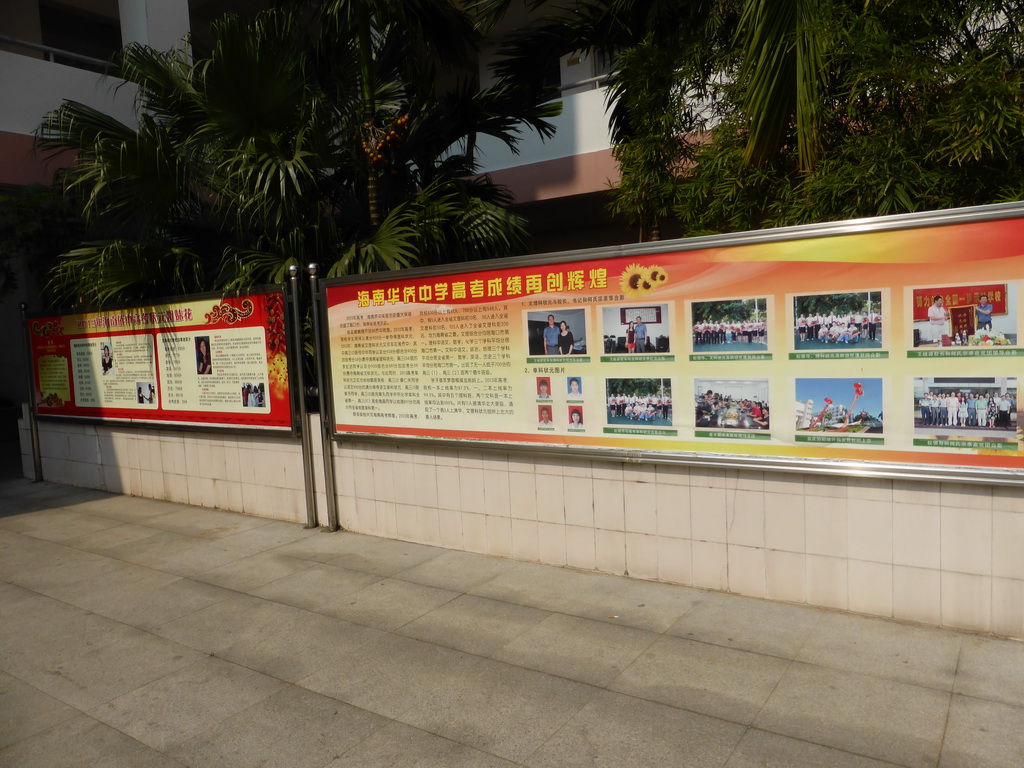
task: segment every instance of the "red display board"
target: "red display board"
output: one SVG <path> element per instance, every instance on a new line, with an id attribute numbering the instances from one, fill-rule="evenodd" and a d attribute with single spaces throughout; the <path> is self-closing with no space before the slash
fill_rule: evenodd
<path id="1" fill-rule="evenodd" d="M 175 302 L 106 311 L 28 318 L 28 336 L 31 349 L 35 404 L 39 417 L 65 417 L 133 422 L 291 430 L 293 423 L 287 359 L 287 337 L 283 291 L 269 290 L 226 299 L 218 295 L 187 297 Z"/>

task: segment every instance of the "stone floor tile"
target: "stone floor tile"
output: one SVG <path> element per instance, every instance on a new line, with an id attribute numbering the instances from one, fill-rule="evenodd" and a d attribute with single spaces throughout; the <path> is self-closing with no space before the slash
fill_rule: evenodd
<path id="1" fill-rule="evenodd" d="M 173 510 L 187 507 L 188 506 L 171 502 L 134 496 L 125 496 L 104 493 L 101 498 L 95 499 L 75 506 L 76 508 L 85 509 L 96 515 L 125 522 L 131 522 L 145 524 L 147 520 L 164 515 Z"/>
<path id="2" fill-rule="evenodd" d="M 89 714 L 139 741 L 161 751 L 195 737 L 213 726 L 282 690 L 287 685 L 281 681 L 223 660 L 208 657 L 93 709 Z"/>
<path id="3" fill-rule="evenodd" d="M 601 577 L 595 574 L 588 574 L 552 566 L 530 563 L 517 563 L 512 567 L 468 591 L 472 595 L 558 612 L 565 612 L 591 582 Z"/>
<path id="4" fill-rule="evenodd" d="M 257 588 L 250 590 L 252 594 L 267 599 L 312 611 L 321 612 L 339 604 L 344 604 L 350 594 L 381 580 L 380 576 L 319 563 L 309 568 L 275 580 Z M 281 549 L 276 549 L 266 554 L 277 554 Z"/>
<path id="5" fill-rule="evenodd" d="M 578 616 L 661 633 L 665 631 L 703 599 L 707 593 L 695 589 L 606 574 L 590 574 L 583 588 L 576 593 L 565 607 L 565 612 Z"/>
<path id="6" fill-rule="evenodd" d="M 239 591 L 250 591 L 278 579 L 306 569 L 314 565 L 314 561 L 302 560 L 271 552 L 258 552 L 214 568 L 193 574 L 192 579 Z"/>
<path id="7" fill-rule="evenodd" d="M 190 576 L 253 554 L 252 550 L 230 546 L 219 541 L 190 537 L 170 531 L 163 535 L 154 536 L 141 542 L 125 544 L 102 550 L 101 554 L 140 565 L 184 576 Z"/>
<path id="8" fill-rule="evenodd" d="M 892 768 L 893 764 L 819 745 L 755 729 L 748 729 L 726 764 L 725 768 L 821 768 Z"/>
<path id="9" fill-rule="evenodd" d="M 86 616 L 83 623 L 68 628 L 64 638 L 50 638 L 45 648 L 26 649 L 17 654 L 4 655 L 4 666 L 23 681 L 57 699 L 83 711 L 137 688 L 203 658 L 201 653 L 169 641 L 97 616 Z"/>
<path id="10" fill-rule="evenodd" d="M 933 689 L 840 670 L 808 665 L 794 662 L 752 724 L 757 728 L 912 768 L 929 768 L 937 764 L 951 694 Z"/>
<path id="11" fill-rule="evenodd" d="M 147 539 L 166 532 L 161 529 L 137 523 L 117 521 L 117 524 L 111 527 L 82 535 L 64 542 L 67 546 L 92 552 L 96 552 L 116 546 L 143 541 Z"/>
<path id="12" fill-rule="evenodd" d="M 350 533 L 339 533 L 338 555 L 327 562 L 333 565 L 381 576 L 390 576 L 443 554 L 443 549 L 426 545 Z"/>
<path id="13" fill-rule="evenodd" d="M 79 714 L 75 709 L 27 684 L 0 671 L 0 750 Z"/>
<path id="14" fill-rule="evenodd" d="M 952 631 L 900 624 L 895 622 L 827 612 L 811 633 L 797 657 L 798 661 L 949 691 L 953 688 L 959 654 L 964 635 Z"/>
<path id="15" fill-rule="evenodd" d="M 539 609 L 464 594 L 396 630 L 401 634 L 446 647 L 488 657 L 552 614 Z"/>
<path id="16" fill-rule="evenodd" d="M 10 582 L 42 594 L 59 599 L 68 591 L 74 592 L 80 588 L 83 582 L 87 582 L 96 577 L 118 571 L 125 573 L 129 571 L 130 565 L 121 561 L 89 553 L 82 553 L 82 557 L 69 562 L 45 566 L 20 573 L 9 578 Z"/>
<path id="17" fill-rule="evenodd" d="M 1024 706 L 1024 644 L 1015 641 L 992 638 L 969 636 L 964 641 L 955 683 L 955 692 L 978 698 L 990 700 L 1017 706 Z"/>
<path id="18" fill-rule="evenodd" d="M 114 642 L 137 636 L 138 630 L 54 599 L 38 595 L 37 599 L 21 601 L 3 613 L 5 621 L 0 623 L 0 666 L 16 676 L 21 676 L 21 672 L 36 670 Z"/>
<path id="19" fill-rule="evenodd" d="M 514 561 L 473 553 L 457 551 L 444 551 L 438 556 L 396 573 L 395 578 L 459 592 L 466 592 L 517 566 Z"/>
<path id="20" fill-rule="evenodd" d="M 361 646 L 378 642 L 379 634 L 376 630 L 318 614 L 296 610 L 289 619 L 264 623 L 258 631 L 243 634 L 237 641 L 217 652 L 217 656 L 274 677 L 291 682 L 295 682 L 312 674 L 320 668 L 324 660 Z"/>
<path id="21" fill-rule="evenodd" d="M 507 644 L 492 657 L 498 660 L 597 686 L 606 686 L 658 639 L 659 635 L 641 630 L 560 614 L 553 614 Z"/>
<path id="22" fill-rule="evenodd" d="M 132 768 L 140 766 L 147 768 L 185 768 L 181 763 L 145 745 L 125 734 L 90 717 L 80 714 L 75 717 L 43 732 L 22 741 L 0 752 L 0 764 L 6 768 Z"/>
<path id="23" fill-rule="evenodd" d="M 362 589 L 348 594 L 345 599 L 320 608 L 320 612 L 349 621 L 386 630 L 394 630 L 424 615 L 457 597 L 458 593 L 389 578 L 384 578 Z"/>
<path id="24" fill-rule="evenodd" d="M 346 536 L 353 536 L 357 534 L 349 534 L 342 532 L 331 533 L 321 529 L 317 533 L 281 545 L 273 549 L 277 553 L 300 559 L 311 560 L 319 562 L 326 562 L 339 556 L 342 552 L 339 541 Z"/>
<path id="25" fill-rule="evenodd" d="M 683 768 L 709 768 L 722 766 L 744 733 L 744 726 L 664 705 L 605 691 L 600 693 L 523 763 L 530 768 L 661 768 L 668 766 Z"/>
<path id="26" fill-rule="evenodd" d="M 481 659 L 460 652 L 392 634 L 366 628 L 363 642 L 343 642 L 323 658 L 316 671 L 298 681 L 298 685 L 393 719 L 412 707 L 437 688 L 459 675 L 461 671 L 478 663 Z"/>
<path id="27" fill-rule="evenodd" d="M 261 633 L 265 628 L 286 623 L 305 613 L 297 609 L 246 595 L 237 595 L 152 629 L 155 634 L 204 652 L 214 654 L 246 637 Z"/>
<path id="28" fill-rule="evenodd" d="M 302 688 L 288 687 L 226 719 L 193 737 L 171 747 L 170 754 L 191 768 L 251 768 L 255 766 L 298 768 L 319 768 L 389 722 L 384 718 Z"/>
<path id="29" fill-rule="evenodd" d="M 751 722 L 791 663 L 778 658 L 668 636 L 664 636 L 644 652 L 608 686 L 612 690 L 655 702 L 666 704 L 744 724 Z"/>
<path id="30" fill-rule="evenodd" d="M 149 571 L 171 579 L 164 583 L 154 576 L 143 579 L 134 579 L 118 585 L 117 589 L 101 593 L 92 593 L 88 601 L 76 597 L 76 603 L 87 609 L 141 629 L 153 629 L 230 598 L 237 597 L 236 592 L 158 571 Z"/>
<path id="31" fill-rule="evenodd" d="M 0 579 L 8 579 L 16 575 L 32 570 L 74 560 L 91 560 L 89 553 L 20 534 L 0 529 Z"/>
<path id="32" fill-rule="evenodd" d="M 778 603 L 735 595 L 705 593 L 698 602 L 667 630 L 668 634 L 704 642 L 790 659 L 794 658 L 821 617 L 823 612 L 816 608 Z"/>
<path id="33" fill-rule="evenodd" d="M 953 695 L 939 768 L 1020 768 L 1024 763 L 1024 708 L 962 696 Z"/>
<path id="34" fill-rule="evenodd" d="M 0 518 L 0 526 L 7 530 L 40 539 L 57 543 L 65 542 L 86 534 L 117 526 L 118 522 L 107 517 L 95 516 L 79 510 L 57 508 L 33 512 L 31 515 L 14 515 Z"/>
<path id="35" fill-rule="evenodd" d="M 274 520 L 268 520 L 264 525 L 224 536 L 221 540 L 226 544 L 258 551 L 264 551 L 324 533 L 320 529 L 308 529 L 297 523 Z"/>
<path id="36" fill-rule="evenodd" d="M 490 660 L 483 660 L 476 664 L 449 674 L 413 707 L 396 718 L 405 723 L 515 762 L 522 762 L 596 696 L 599 690 L 590 686 Z"/>
<path id="37" fill-rule="evenodd" d="M 206 539 L 218 539 L 228 537 L 238 533 L 259 528 L 271 522 L 264 518 L 243 515 L 227 511 L 204 508 L 181 506 L 166 513 L 148 518 L 145 525 L 187 536 Z"/>
<path id="38" fill-rule="evenodd" d="M 324 768 L 512 768 L 515 764 L 465 745 L 397 722 L 391 722 L 330 763 Z"/>

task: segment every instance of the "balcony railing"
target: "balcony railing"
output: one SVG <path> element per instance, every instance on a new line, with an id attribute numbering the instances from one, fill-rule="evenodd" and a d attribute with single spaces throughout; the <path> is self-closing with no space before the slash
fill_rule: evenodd
<path id="1" fill-rule="evenodd" d="M 44 60 L 96 72 L 102 74 L 113 74 L 116 70 L 116 65 L 111 62 L 45 45 L 22 40 L 4 35 L 0 35 L 0 44 L 12 46 L 42 53 Z"/>

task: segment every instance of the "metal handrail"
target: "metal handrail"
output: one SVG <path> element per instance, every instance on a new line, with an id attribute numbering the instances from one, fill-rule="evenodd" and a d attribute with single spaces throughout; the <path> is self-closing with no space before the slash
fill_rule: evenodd
<path id="1" fill-rule="evenodd" d="M 598 75 L 580 80 L 572 83 L 564 84 L 560 86 L 560 91 L 564 93 L 565 91 L 590 85 L 594 85 L 594 89 L 604 86 L 613 79 L 614 73 L 606 73 Z"/>
<path id="2" fill-rule="evenodd" d="M 44 53 L 49 55 L 48 61 L 53 61 L 53 56 L 58 56 L 99 68 L 105 73 L 115 67 L 111 62 L 45 45 L 22 40 L 5 35 L 0 35 L 0 42 Z"/>

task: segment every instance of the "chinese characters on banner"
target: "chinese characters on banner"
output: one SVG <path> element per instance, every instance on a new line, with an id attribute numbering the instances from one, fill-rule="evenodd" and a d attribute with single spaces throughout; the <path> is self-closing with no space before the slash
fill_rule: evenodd
<path id="1" fill-rule="evenodd" d="M 1024 371 L 1018 293 L 1024 274 L 1024 219 L 1011 219 L 762 242 L 617 257 L 504 266 L 483 262 L 453 274 L 424 276 L 414 270 L 325 282 L 335 429 L 338 436 L 370 434 L 666 453 L 697 452 L 799 459 L 812 458 L 1024 469 L 1017 382 Z M 936 295 L 959 310 L 930 309 Z"/>
<path id="2" fill-rule="evenodd" d="M 71 315 L 29 318 L 28 328 L 32 354 L 36 407 L 40 416 L 92 418 L 128 421 L 278 429 L 291 429 L 292 421 L 289 389 L 283 292 L 271 291 L 230 298 L 197 297 L 165 305 Z"/>

